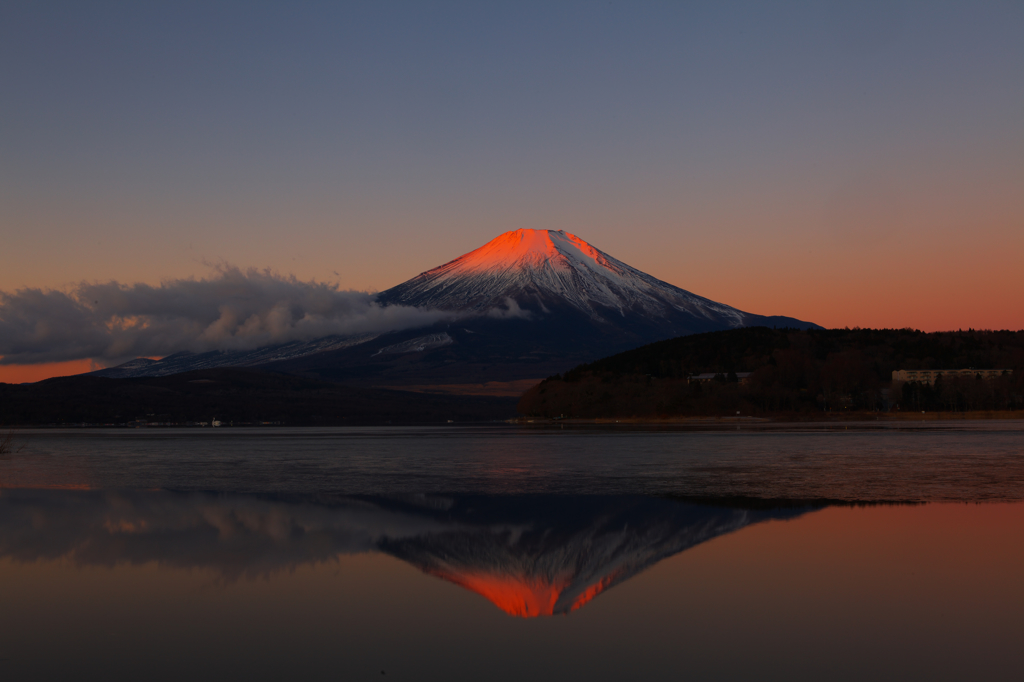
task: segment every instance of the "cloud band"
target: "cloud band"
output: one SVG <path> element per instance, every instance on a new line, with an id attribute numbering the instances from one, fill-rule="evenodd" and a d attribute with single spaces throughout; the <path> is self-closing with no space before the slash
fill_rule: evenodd
<path id="1" fill-rule="evenodd" d="M 168 280 L 158 285 L 83 282 L 67 291 L 28 289 L 0 293 L 0 364 L 30 364 L 90 358 L 113 363 L 140 356 L 162 356 L 179 351 L 242 350 L 333 335 L 379 333 L 429 325 L 452 314 L 404 306 L 381 306 L 373 293 L 340 289 L 334 284 L 301 281 L 265 270 L 218 266 L 211 278 Z"/>

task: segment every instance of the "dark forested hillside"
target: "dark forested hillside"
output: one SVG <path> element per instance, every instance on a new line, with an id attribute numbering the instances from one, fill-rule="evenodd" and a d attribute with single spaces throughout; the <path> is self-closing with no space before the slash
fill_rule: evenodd
<path id="1" fill-rule="evenodd" d="M 796 330 L 757 327 L 693 335 L 662 341 L 578 367 L 548 379 L 524 394 L 518 410 L 530 416 L 603 417 L 746 414 L 850 410 L 1003 410 L 1024 408 L 1024 331 L 968 331 L 928 333 L 912 330 L 866 329 Z M 942 378 L 933 386 L 914 383 L 890 386 L 893 369 L 1008 369 L 1004 375 L 989 380 L 972 377 Z M 692 374 L 719 374 L 715 381 L 701 383 L 687 380 Z M 737 381 L 736 373 L 752 373 L 743 382 Z"/>

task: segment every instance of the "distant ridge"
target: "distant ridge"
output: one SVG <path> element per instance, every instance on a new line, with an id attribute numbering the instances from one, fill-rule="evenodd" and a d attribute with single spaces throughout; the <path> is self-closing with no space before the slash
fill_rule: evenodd
<path id="1" fill-rule="evenodd" d="M 514 416 L 516 399 L 505 397 L 438 395 L 342 385 L 244 368 L 222 367 L 163 376 L 116 379 L 84 375 L 53 378 L 30 384 L 0 384 L 0 424 L 24 426 L 139 425 L 151 424 L 185 426 L 218 419 L 226 424 L 255 425 L 267 423 L 294 426 L 332 426 L 386 424 L 444 424 L 451 420 L 456 422 L 504 420 Z"/>

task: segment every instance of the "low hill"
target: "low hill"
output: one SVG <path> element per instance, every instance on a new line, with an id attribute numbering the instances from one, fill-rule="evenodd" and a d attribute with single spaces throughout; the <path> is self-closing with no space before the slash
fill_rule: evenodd
<path id="1" fill-rule="evenodd" d="M 717 415 L 853 410 L 916 409 L 935 410 L 1024 409 L 1024 331 L 965 331 L 928 333 L 903 329 L 776 329 L 753 327 L 691 335 L 654 343 L 575 368 L 563 374 L 552 376 L 526 392 L 519 402 L 519 413 L 530 416 L 594 418 Z M 913 384 L 890 386 L 893 369 L 1009 369 L 1006 375 L 991 380 L 949 379 L 932 386 Z M 717 380 L 702 382 L 688 380 L 691 374 L 718 374 Z M 736 374 L 751 373 L 741 382 Z"/>
<path id="2" fill-rule="evenodd" d="M 406 423 L 445 423 L 449 421 L 483 421 L 507 418 L 515 414 L 515 398 L 433 395 L 403 391 L 353 387 L 253 370 L 218 368 L 158 377 L 115 379 L 84 375 L 51 379 L 31 384 L 0 384 L 0 425 L 121 424 L 132 422 L 168 423 L 209 422 L 214 418 L 226 423 L 279 423 L 289 425 L 330 425 Z"/>

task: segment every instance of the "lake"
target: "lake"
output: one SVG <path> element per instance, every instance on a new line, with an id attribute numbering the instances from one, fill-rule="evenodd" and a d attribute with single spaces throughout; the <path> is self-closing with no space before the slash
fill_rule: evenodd
<path id="1" fill-rule="evenodd" d="M 898 424 L 725 426 L 716 430 L 640 427 L 460 427 L 434 428 L 41 430 L 17 432 L 20 451 L 0 463 L 0 674 L 5 680 L 86 676 L 108 679 L 676 679 L 1018 679 L 1024 654 L 1024 422 Z"/>

